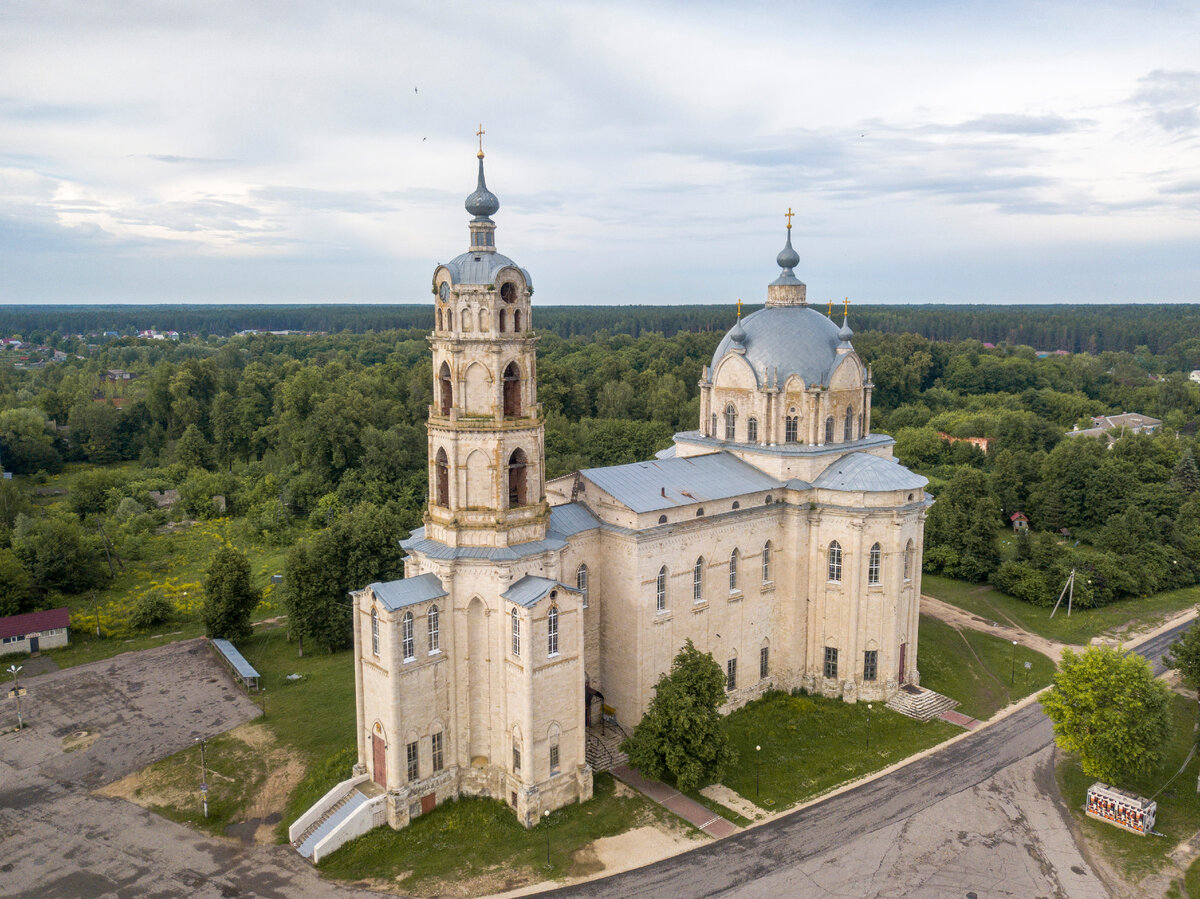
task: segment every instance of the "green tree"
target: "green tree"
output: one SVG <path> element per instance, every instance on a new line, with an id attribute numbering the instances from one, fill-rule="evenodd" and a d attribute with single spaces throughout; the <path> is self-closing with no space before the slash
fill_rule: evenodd
<path id="1" fill-rule="evenodd" d="M 31 610 L 33 598 L 32 580 L 20 560 L 11 549 L 0 549 L 0 617 L 18 614 Z"/>
<path id="2" fill-rule="evenodd" d="M 212 448 L 197 425 L 189 424 L 177 442 L 175 449 L 175 459 L 188 468 L 209 468 L 212 452 Z"/>
<path id="3" fill-rule="evenodd" d="M 670 672 L 662 675 L 656 685 L 646 714 L 622 746 L 632 765 L 648 777 L 673 780 L 680 791 L 687 792 L 718 780 L 737 760 L 736 752 L 729 744 L 718 710 L 725 701 L 725 676 L 711 654 L 700 652 L 689 638 L 673 661 Z"/>
<path id="4" fill-rule="evenodd" d="M 1148 661 L 1135 654 L 1126 654 L 1109 646 L 1092 646 L 1080 654 L 1066 648 L 1052 687 L 1042 696 L 1041 703 L 1052 723 L 1059 748 L 1079 754 L 1082 770 L 1090 776 L 1115 784 L 1152 769 L 1161 762 L 1163 745 L 1168 737 L 1170 690 L 1154 678 Z"/>
<path id="5" fill-rule="evenodd" d="M 302 655 L 304 638 L 308 638 L 324 649 L 331 652 L 348 646 L 353 638 L 347 592 L 375 581 L 384 581 L 401 577 L 403 570 L 403 553 L 397 542 L 404 534 L 396 516 L 386 509 L 364 503 L 319 532 L 308 542 L 296 545 L 288 553 L 284 571 L 285 597 L 289 627 L 299 640 Z"/>
<path id="6" fill-rule="evenodd" d="M 214 555 L 204 583 L 205 597 L 203 615 L 207 635 L 215 638 L 244 639 L 251 634 L 251 614 L 261 600 L 261 592 L 253 587 L 251 583 L 249 562 L 245 556 L 231 546 L 223 545 Z"/>
<path id="7" fill-rule="evenodd" d="M 1183 453 L 1173 472 L 1173 479 L 1186 494 L 1193 494 L 1200 490 L 1200 468 L 1198 468 L 1190 448 L 1187 448 Z"/>
<path id="8" fill-rule="evenodd" d="M 1197 691 L 1197 701 L 1200 706 L 1200 624 L 1193 624 L 1177 641 L 1170 646 L 1164 657 L 1164 664 L 1169 668 L 1179 671 L 1184 684 Z"/>
<path id="9" fill-rule="evenodd" d="M 17 518 L 12 539 L 12 549 L 32 578 L 34 589 L 42 593 L 52 590 L 73 593 L 102 584 L 109 573 L 104 562 L 104 552 L 99 536 L 85 534 L 77 518 L 70 513 L 57 513 L 35 518 L 21 513 Z"/>

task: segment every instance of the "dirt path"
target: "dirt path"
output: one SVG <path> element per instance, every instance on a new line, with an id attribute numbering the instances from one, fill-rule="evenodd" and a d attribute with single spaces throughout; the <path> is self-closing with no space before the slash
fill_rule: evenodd
<path id="1" fill-rule="evenodd" d="M 1015 640 L 1020 644 L 1046 655 L 1056 663 L 1060 659 L 1062 650 L 1069 645 L 1057 642 L 1014 626 L 994 622 L 928 595 L 921 594 L 921 611 L 949 624 L 957 629 L 963 627 L 997 636 L 1009 640 Z"/>

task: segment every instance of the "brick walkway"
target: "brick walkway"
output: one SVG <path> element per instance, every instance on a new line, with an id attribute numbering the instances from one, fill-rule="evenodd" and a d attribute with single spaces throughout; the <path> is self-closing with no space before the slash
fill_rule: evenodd
<path id="1" fill-rule="evenodd" d="M 973 730 L 980 725 L 980 721 L 964 714 L 953 710 L 949 710 L 939 715 L 940 719 L 969 730 Z"/>
<path id="2" fill-rule="evenodd" d="M 647 779 L 641 776 L 637 771 L 626 765 L 620 765 L 611 769 L 610 773 L 619 780 L 686 820 L 708 835 L 718 839 L 725 837 L 737 832 L 739 828 L 731 822 L 662 782 Z"/>

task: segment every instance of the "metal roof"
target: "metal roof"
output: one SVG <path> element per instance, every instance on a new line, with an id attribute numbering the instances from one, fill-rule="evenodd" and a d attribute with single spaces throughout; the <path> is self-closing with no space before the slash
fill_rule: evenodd
<path id="1" fill-rule="evenodd" d="M 493 561 L 513 561 L 564 548 L 567 544 L 564 538 L 548 533 L 547 539 L 506 547 L 450 546 L 425 537 L 425 528 L 420 528 L 413 531 L 409 538 L 400 541 L 400 546 L 407 551 L 420 553 L 429 557 L 441 560 L 470 559 Z"/>
<path id="2" fill-rule="evenodd" d="M 519 266 L 510 258 L 497 252 L 483 251 L 469 251 L 458 256 L 445 265 L 450 271 L 453 285 L 487 285 L 495 283 L 497 273 L 503 268 L 511 267 L 520 271 L 524 278 L 527 287 L 532 287 L 532 281 L 527 271 Z"/>
<path id="3" fill-rule="evenodd" d="M 728 453 L 719 453 L 648 461 L 581 471 L 583 476 L 635 512 L 642 513 L 742 495 L 759 491 L 780 488 L 782 483 Z"/>
<path id="4" fill-rule="evenodd" d="M 778 375 L 777 383 L 781 388 L 792 373 L 798 374 L 807 386 L 827 384 L 837 358 L 837 349 L 840 342 L 838 325 L 809 305 L 768 307 L 740 319 L 741 341 L 734 343 L 734 329 L 725 335 L 712 357 L 712 371 L 714 376 L 718 366 L 729 352 L 740 353 L 753 370 L 759 387 Z"/>
<path id="5" fill-rule="evenodd" d="M 65 627 L 69 626 L 70 611 L 66 606 L 49 610 L 26 613 L 0 618 L 0 638 L 38 634 L 46 630 Z"/>
<path id="6" fill-rule="evenodd" d="M 674 439 L 679 442 L 710 447 L 715 451 L 723 451 L 727 446 L 735 445 L 739 453 L 748 453 L 781 456 L 818 456 L 843 454 L 847 451 L 894 445 L 895 439 L 885 433 L 874 432 L 851 442 L 827 444 L 815 444 L 787 443 L 772 445 L 738 443 L 732 444 L 721 439 L 706 436 L 699 431 L 676 432 Z"/>
<path id="7" fill-rule="evenodd" d="M 572 536 L 583 531 L 599 527 L 600 522 L 585 506 L 579 503 L 570 503 L 552 507 L 550 511 L 550 519 L 548 527 L 548 534 L 563 538 Z"/>
<path id="8" fill-rule="evenodd" d="M 912 490 L 923 488 L 928 484 L 928 480 L 902 466 L 896 460 L 886 459 L 868 453 L 854 452 L 840 458 L 823 471 L 813 482 L 813 486 L 822 489 L 841 491 L 879 491 Z"/>
<path id="9" fill-rule="evenodd" d="M 532 575 L 526 575 L 510 586 L 508 590 L 501 594 L 502 598 L 527 608 L 531 608 L 553 590 L 561 589 L 576 593 L 581 591 L 554 580 Z"/>
<path id="10" fill-rule="evenodd" d="M 218 638 L 210 640 L 235 670 L 239 676 L 245 679 L 256 679 L 261 676 L 228 639 Z"/>
<path id="11" fill-rule="evenodd" d="M 386 609 L 391 611 L 448 595 L 438 577 L 431 572 L 414 577 L 382 583 L 373 583 L 368 586 Z"/>

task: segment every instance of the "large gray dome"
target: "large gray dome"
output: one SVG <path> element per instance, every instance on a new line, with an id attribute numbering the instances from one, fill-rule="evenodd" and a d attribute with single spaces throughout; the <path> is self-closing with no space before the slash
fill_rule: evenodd
<path id="1" fill-rule="evenodd" d="M 830 319 L 810 306 L 766 307 L 740 320 L 740 327 L 744 334 L 743 341 L 735 341 L 734 329 L 727 333 L 717 348 L 712 360 L 712 370 L 714 377 L 719 364 L 729 352 L 744 349 L 743 357 L 752 367 L 760 387 L 777 376 L 777 385 L 781 387 L 792 373 L 798 374 L 806 386 L 827 384 L 838 361 L 839 329 Z"/>
<path id="2" fill-rule="evenodd" d="M 450 271 L 452 282 L 456 285 L 486 285 L 495 283 L 497 274 L 502 268 L 511 267 L 517 269 L 522 273 L 527 286 L 532 286 L 532 281 L 527 271 L 519 266 L 511 258 L 496 252 L 475 252 L 462 253 L 445 265 Z"/>

